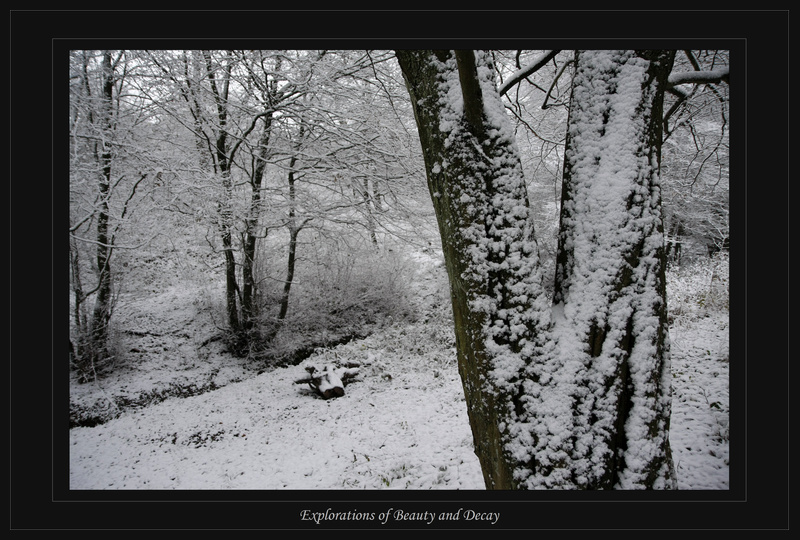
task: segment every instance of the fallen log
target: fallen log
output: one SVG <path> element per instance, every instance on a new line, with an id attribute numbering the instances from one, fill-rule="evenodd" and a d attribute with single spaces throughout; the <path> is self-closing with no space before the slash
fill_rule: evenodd
<path id="1" fill-rule="evenodd" d="M 310 388 L 319 394 L 324 399 L 329 399 L 335 397 L 340 397 L 344 395 L 344 386 L 352 379 L 358 375 L 358 369 L 351 366 L 342 366 L 338 367 L 328 364 L 321 369 L 316 365 L 309 365 L 305 368 L 308 373 L 306 376 L 295 381 L 295 384 L 308 384 Z"/>

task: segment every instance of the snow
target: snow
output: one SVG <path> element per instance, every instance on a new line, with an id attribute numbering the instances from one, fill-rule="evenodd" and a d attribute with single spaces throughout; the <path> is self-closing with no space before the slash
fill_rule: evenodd
<path id="1" fill-rule="evenodd" d="M 678 482 L 678 489 L 729 489 L 729 375 L 728 320 L 719 314 L 674 324 L 671 330 L 673 391 L 670 437 Z"/>
<path id="2" fill-rule="evenodd" d="M 658 343 L 660 299 L 658 295 L 659 263 L 655 252 L 664 242 L 658 228 L 661 218 L 656 202 L 659 196 L 657 175 L 647 149 L 645 128 L 649 119 L 650 87 L 644 84 L 650 62 L 625 51 L 583 51 L 574 82 L 568 129 L 571 143 L 566 152 L 565 178 L 569 177 L 570 195 L 562 210 L 561 241 L 568 259 L 559 269 L 562 280 L 551 332 L 556 349 L 553 360 L 543 368 L 554 375 L 544 379 L 541 400 L 549 405 L 543 409 L 537 401 L 529 405 L 531 426 L 546 452 L 559 454 L 563 451 L 572 455 L 578 483 L 591 485 L 603 476 L 604 464 L 616 450 L 615 432 L 621 408 L 618 399 L 621 374 L 627 373 L 631 392 L 631 405 L 625 421 L 624 468 L 618 480 L 618 488 L 633 489 L 643 484 L 663 445 L 653 425 L 661 421 L 657 412 L 669 405 L 660 397 L 669 391 L 669 378 L 653 381 L 651 377 L 670 367 L 662 364 Z M 586 345 L 598 332 L 602 347 L 591 352 Z M 544 479 L 533 476 L 524 481 L 532 487 L 539 486 Z M 552 429 L 566 430 L 577 440 L 574 444 L 557 432 Z M 563 449 L 552 441 L 564 442 Z"/>
<path id="3" fill-rule="evenodd" d="M 74 428 L 71 433 L 71 489 L 401 489 L 449 488 L 454 489 L 479 489 L 482 481 L 476 459 L 470 452 L 471 436 L 467 422 L 459 422 L 467 412 L 458 394 L 458 382 L 453 376 L 436 380 L 430 371 L 426 377 L 403 374 L 391 379 L 381 378 L 348 385 L 343 397 L 323 401 L 293 384 L 297 368 L 283 368 L 200 396 L 168 400 L 93 428 Z M 436 390 L 448 396 L 440 402 L 432 402 L 427 395 Z"/>
<path id="4" fill-rule="evenodd" d="M 123 345 L 143 351 L 135 364 L 98 383 L 71 384 L 72 404 L 95 405 L 116 396 L 128 397 L 176 385 L 208 386 L 210 380 L 220 387 L 192 397 L 172 397 L 140 407 L 107 408 L 112 419 L 93 427 L 77 427 L 70 429 L 70 490 L 152 489 L 157 490 L 373 490 L 483 490 L 485 485 L 474 449 L 454 353 L 445 272 L 438 257 L 419 256 L 418 297 L 426 298 L 428 315 L 417 323 L 399 323 L 369 337 L 319 353 L 306 362 L 329 363 L 338 358 L 361 362 L 360 375 L 346 386 L 344 396 L 323 401 L 309 387 L 293 383 L 306 374 L 304 364 L 257 373 L 215 348 L 213 343 L 199 347 L 214 329 L 212 320 L 199 309 L 204 290 L 186 284 L 141 296 L 117 313 L 117 325 L 144 334 L 144 329 L 160 335 L 124 334 Z M 728 489 L 728 378 L 726 318 L 693 316 L 678 320 L 671 330 L 674 379 L 671 436 L 679 489 Z"/>
<path id="5" fill-rule="evenodd" d="M 120 326 L 147 319 L 151 328 L 184 328 L 183 332 L 164 332 L 156 354 L 123 376 L 84 385 L 73 384 L 73 401 L 103 400 L 113 395 L 131 395 L 131 387 L 143 392 L 149 386 L 167 386 L 170 381 L 187 384 L 193 376 L 203 380 L 219 368 L 215 379 L 222 388 L 191 397 L 172 397 L 155 404 L 123 411 L 116 418 L 95 427 L 76 427 L 70 430 L 70 489 L 483 489 L 483 477 L 475 454 L 451 336 L 447 333 L 447 304 L 441 297 L 447 290 L 444 269 L 424 260 L 420 265 L 435 275 L 420 285 L 422 291 L 435 284 L 438 301 L 429 323 L 397 324 L 375 335 L 321 352 L 302 364 L 254 374 L 244 367 L 228 369 L 228 384 L 220 376 L 231 357 L 221 354 L 191 361 L 184 357 L 192 347 L 180 318 L 195 319 L 198 334 L 210 329 L 192 316 L 198 292 L 187 288 L 182 295 L 174 288 L 135 305 Z M 294 383 L 306 375 L 305 364 L 331 364 L 336 359 L 360 363 L 359 375 L 345 387 L 345 396 L 323 400 L 307 386 Z M 128 335 L 138 341 L 153 339 Z"/>
<path id="6" fill-rule="evenodd" d="M 139 326 L 149 354 L 113 378 L 81 386 L 72 384 L 74 408 L 99 409 L 117 397 L 158 391 L 173 385 L 213 389 L 191 397 L 174 397 L 142 407 L 107 407 L 111 420 L 94 427 L 76 427 L 70 430 L 70 489 L 459 489 L 484 489 L 483 477 L 474 449 L 454 347 L 446 278 L 440 257 L 417 255 L 416 296 L 425 315 L 419 322 L 399 321 L 371 336 L 317 353 L 306 361 L 323 366 L 340 359 L 360 365 L 358 377 L 346 386 L 344 396 L 325 400 L 294 382 L 305 375 L 304 364 L 258 372 L 203 342 L 213 331 L 213 322 L 201 319 L 197 291 L 185 284 L 134 302 L 120 302 L 129 312 L 118 314 L 119 326 L 129 331 Z M 632 269 L 632 292 L 608 302 L 610 288 L 623 268 L 629 248 L 661 220 L 654 203 L 633 212 L 626 210 L 627 196 L 654 199 L 658 178 L 650 179 L 653 163 L 638 151 L 638 107 L 646 65 L 632 58 L 613 82 L 621 86 L 607 96 L 615 103 L 587 100 L 586 119 L 576 119 L 583 154 L 570 156 L 577 196 L 570 203 L 585 220 L 565 224 L 576 265 L 564 299 L 552 309 L 545 302 L 529 207 L 518 204 L 525 180 L 511 152 L 496 151 L 493 166 L 504 173 L 493 179 L 497 195 L 488 202 L 481 177 L 448 196 L 472 205 L 460 232 L 467 241 L 470 273 L 461 278 L 483 282 L 500 271 L 517 279 L 471 299 L 473 309 L 487 313 L 486 346 L 494 358 L 486 384 L 507 393 L 524 383 L 529 416 L 506 426 L 510 451 L 524 463 L 532 451 L 543 466 L 573 458 L 585 484 L 602 475 L 602 462 L 612 449 L 605 443 L 614 426 L 614 375 L 622 353 L 613 334 L 631 321 L 635 341 L 629 362 L 634 389 L 627 429 L 626 470 L 619 487 L 637 486 L 661 445 L 645 435 L 658 418 L 649 412 L 669 405 L 667 387 L 673 390 L 670 436 L 679 489 L 728 489 L 727 323 L 719 317 L 680 319 L 670 328 L 672 359 L 661 380 L 651 381 L 654 336 L 657 326 L 653 249 L 664 240 L 658 233 L 647 236 L 638 267 Z M 442 78 L 443 112 L 438 125 L 455 151 L 471 142 L 460 123 L 462 104 L 457 77 Z M 591 360 L 580 345 L 592 326 L 611 328 L 602 355 Z M 486 111 L 488 123 L 499 127 L 492 143 L 510 148 L 513 138 L 500 107 Z M 551 476 L 530 479 L 530 487 L 562 487 L 573 482 L 557 469 Z M 617 64 L 598 51 L 594 68 L 613 71 Z M 510 336 L 525 338 L 523 352 L 514 351 L 507 344 Z M 599 117 L 593 107 L 612 111 L 607 123 L 592 125 Z M 130 333 L 125 335 L 125 349 L 143 349 Z M 542 351 L 555 361 L 525 364 Z M 544 344 L 530 327 L 550 331 Z M 483 84 L 489 76 L 478 65 Z"/>

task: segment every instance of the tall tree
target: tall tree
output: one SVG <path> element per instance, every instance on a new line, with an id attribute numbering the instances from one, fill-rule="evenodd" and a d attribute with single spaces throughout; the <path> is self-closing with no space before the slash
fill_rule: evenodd
<path id="1" fill-rule="evenodd" d="M 211 155 L 214 160 L 215 173 L 219 175 L 223 193 L 218 203 L 219 227 L 225 261 L 226 303 L 226 310 L 229 326 L 233 336 L 234 349 L 238 350 L 247 344 L 242 332 L 237 302 L 239 291 L 234 243 L 233 183 L 232 168 L 235 155 L 241 141 L 231 140 L 230 134 L 229 119 L 231 106 L 229 98 L 233 65 L 236 61 L 229 50 L 220 61 L 215 62 L 210 51 L 202 51 L 202 56 L 205 63 L 205 76 L 212 95 L 215 109 L 213 133 L 209 136 L 212 142 Z"/>
<path id="2" fill-rule="evenodd" d="M 413 103 L 450 281 L 459 363 L 477 455 L 481 462 L 487 489 L 578 488 L 669 488 L 674 486 L 668 438 L 669 380 L 663 247 L 658 176 L 661 105 L 673 58 L 670 52 L 590 51 L 579 53 L 569 118 L 555 304 L 551 308 L 544 293 L 526 188 L 510 125 L 502 108 L 488 54 L 469 51 L 396 51 Z"/>
<path id="3" fill-rule="evenodd" d="M 114 295 L 114 275 L 112 267 L 112 257 L 116 249 L 120 227 L 131 214 L 137 190 L 148 175 L 133 170 L 130 155 L 135 127 L 146 115 L 133 97 L 126 102 L 123 98 L 128 68 L 124 51 L 106 51 L 74 51 L 72 55 L 73 72 L 70 99 L 71 114 L 70 119 L 71 144 L 70 183 L 71 192 L 70 265 L 73 296 L 73 324 L 75 343 L 71 343 L 81 380 L 87 380 L 95 376 L 99 366 L 112 356 L 107 347 Z M 82 276 L 85 265 L 96 278 L 96 283 L 86 291 Z M 87 248 L 93 252 L 90 263 L 84 262 Z M 89 313 L 85 306 L 93 297 L 94 304 Z"/>
<path id="4" fill-rule="evenodd" d="M 568 125 L 555 288 L 555 331 L 562 351 L 558 374 L 569 373 L 574 385 L 568 393 L 572 413 L 570 450 L 575 485 L 588 488 L 669 487 L 673 477 L 668 437 L 670 405 L 664 241 L 659 171 L 664 94 L 674 57 L 673 51 L 578 51 Z"/>
<path id="5" fill-rule="evenodd" d="M 504 112 L 493 82 L 487 55 L 478 53 L 478 63 L 470 50 L 454 55 L 452 51 L 396 51 L 407 84 L 420 136 L 430 192 L 439 225 L 453 309 L 459 370 L 464 388 L 475 447 L 488 488 L 505 489 L 518 485 L 513 476 L 517 461 L 509 444 L 516 434 L 509 431 L 523 412 L 523 391 L 520 376 L 525 367 L 525 359 L 534 357 L 541 345 L 540 334 L 547 328 L 535 244 L 525 182 L 509 124 L 503 121 Z"/>
<path id="6" fill-rule="evenodd" d="M 217 195 L 216 222 L 224 260 L 225 276 L 225 308 L 231 348 L 236 354 L 247 355 L 250 348 L 257 316 L 255 267 L 258 239 L 264 237 L 260 223 L 263 207 L 263 180 L 272 152 L 271 144 L 275 114 L 299 93 L 297 84 L 286 82 L 281 69 L 281 53 L 262 51 L 205 51 L 182 52 L 152 52 L 147 56 L 172 83 L 188 111 L 189 119 L 181 109 L 165 109 L 193 132 L 200 162 L 207 168 L 206 174 L 212 177 Z M 160 104 L 168 107 L 169 101 Z"/>
<path id="7" fill-rule="evenodd" d="M 96 244 L 96 265 L 99 277 L 95 303 L 89 329 L 91 354 L 107 356 L 106 345 L 111 308 L 111 266 L 108 229 L 109 213 L 109 200 L 112 169 L 112 121 L 114 80 L 111 51 L 104 51 L 102 61 L 100 116 L 99 120 L 101 139 L 99 153 L 100 172 L 97 185 L 99 198 L 99 206 L 97 214 Z"/>
<path id="8" fill-rule="evenodd" d="M 272 151 L 270 144 L 272 136 L 273 116 L 279 110 L 282 101 L 290 95 L 280 91 L 278 78 L 281 68 L 282 59 L 280 55 L 265 56 L 263 51 L 254 51 L 252 60 L 243 55 L 242 61 L 247 70 L 257 106 L 256 117 L 261 117 L 262 131 L 255 145 L 251 150 L 255 164 L 247 173 L 248 182 L 250 190 L 250 198 L 244 221 L 244 229 L 242 243 L 242 290 L 241 305 L 243 333 L 251 339 L 258 330 L 256 323 L 258 308 L 256 304 L 257 290 L 255 271 L 257 241 L 267 235 L 265 230 L 262 234 L 260 220 L 263 212 L 262 203 L 262 185 Z"/>

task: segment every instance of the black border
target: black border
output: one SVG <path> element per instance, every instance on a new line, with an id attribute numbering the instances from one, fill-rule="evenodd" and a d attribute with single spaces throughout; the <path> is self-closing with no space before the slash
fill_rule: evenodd
<path id="1" fill-rule="evenodd" d="M 10 484 L 10 530 L 168 529 L 242 530 L 407 529 L 602 530 L 752 529 L 777 530 L 788 529 L 788 337 L 788 251 L 788 125 L 788 11 L 307 11 L 10 11 L 10 181 L 9 185 L 10 269 Z M 67 390 L 63 384 L 65 363 L 51 362 L 65 336 L 58 322 L 65 311 L 66 277 L 62 271 L 67 246 L 58 240 L 66 222 L 64 203 L 68 183 L 59 120 L 67 93 L 61 52 L 81 48 L 151 48 L 203 46 L 224 47 L 227 40 L 237 40 L 237 47 L 410 48 L 428 46 L 454 48 L 612 48 L 726 48 L 732 50 L 731 99 L 731 212 L 732 216 L 731 279 L 731 490 L 709 492 L 631 493 L 318 491 L 266 492 L 69 492 L 68 483 Z M 384 513 L 390 507 L 411 511 L 457 512 L 460 508 L 502 513 L 497 525 L 462 521 L 425 525 L 418 522 L 327 522 L 320 525 L 299 519 L 302 509 Z M 41 313 L 50 304 L 51 318 Z"/>

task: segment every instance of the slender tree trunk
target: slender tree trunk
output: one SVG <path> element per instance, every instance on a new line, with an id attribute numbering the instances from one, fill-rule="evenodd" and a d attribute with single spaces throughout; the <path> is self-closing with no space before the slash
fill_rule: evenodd
<path id="1" fill-rule="evenodd" d="M 103 53 L 102 70 L 102 88 L 100 122 L 101 133 L 100 172 L 98 183 L 98 195 L 96 264 L 98 272 L 98 285 L 89 330 L 90 345 L 89 352 L 93 366 L 107 356 L 108 326 L 111 314 L 111 295 L 112 288 L 110 259 L 111 255 L 108 226 L 109 218 L 109 205 L 111 178 L 112 148 L 111 144 L 113 93 L 114 84 L 110 50 Z"/>
<path id="2" fill-rule="evenodd" d="M 70 361 L 77 368 L 79 375 L 79 381 L 83 382 L 87 380 L 86 376 L 89 372 L 87 365 L 92 359 L 86 356 L 89 343 L 87 343 L 87 323 L 83 304 L 85 296 L 82 284 L 80 266 L 80 255 L 74 238 L 70 238 L 70 274 L 74 303 L 73 314 L 75 343 L 70 337 Z"/>
<path id="3" fill-rule="evenodd" d="M 296 260 L 297 244 L 297 239 L 301 228 L 293 226 L 289 230 L 290 234 L 289 249 L 287 260 L 287 271 L 281 298 L 280 308 L 278 316 L 279 323 L 285 320 L 288 311 L 290 295 L 294 277 Z"/>
<path id="4" fill-rule="evenodd" d="M 365 177 L 362 184 L 362 197 L 367 217 L 367 226 L 373 246 L 377 249 L 378 243 L 376 231 L 376 222 L 374 212 L 374 197 L 370 190 L 370 185 L 369 178 Z"/>
<path id="5" fill-rule="evenodd" d="M 251 195 L 250 206 L 245 223 L 246 228 L 243 249 L 242 274 L 242 322 L 244 330 L 248 332 L 253 331 L 256 314 L 255 298 L 256 290 L 254 274 L 254 268 L 256 256 L 256 246 L 259 235 L 257 230 L 261 211 L 261 187 L 267 163 L 268 149 L 271 134 L 272 118 L 270 114 L 264 117 L 264 127 L 258 145 L 256 156 L 256 164 L 251 181 Z"/>
<path id="6" fill-rule="evenodd" d="M 293 155 L 290 161 L 288 177 L 289 197 L 289 206 L 288 225 L 290 237 L 287 264 L 287 271 L 281 298 L 279 313 L 277 319 L 279 326 L 287 315 L 291 290 L 293 283 L 295 269 L 297 246 L 297 239 L 302 226 L 297 224 L 296 207 L 295 166 L 297 159 L 296 155 Z M 303 131 L 301 127 L 299 139 L 302 139 Z"/>
<path id="7" fill-rule="evenodd" d="M 216 104 L 218 129 L 214 148 L 216 163 L 221 179 L 223 189 L 222 200 L 219 204 L 219 209 L 221 237 L 225 261 L 226 287 L 226 310 L 230 329 L 234 335 L 235 347 L 239 353 L 244 346 L 238 307 L 238 297 L 239 291 L 236 273 L 236 262 L 233 241 L 233 218 L 231 205 L 233 198 L 230 157 L 228 155 L 228 134 L 227 130 L 228 110 L 228 94 L 231 71 L 230 62 L 225 67 L 224 76 L 219 87 L 217 81 L 209 52 L 203 51 L 209 81 Z"/>
<path id="8" fill-rule="evenodd" d="M 82 304 L 84 300 L 84 296 L 80 268 L 80 259 L 78 250 L 74 238 L 70 238 L 69 246 L 70 266 L 70 276 L 74 301 L 73 318 L 77 335 L 82 336 L 85 330 L 84 318 L 82 315 Z"/>
<path id="9" fill-rule="evenodd" d="M 241 329 L 238 313 L 238 285 L 236 275 L 236 264 L 232 233 L 232 211 L 231 207 L 232 191 L 230 172 L 225 166 L 222 170 L 223 196 L 225 200 L 221 201 L 219 206 L 221 237 L 225 261 L 226 291 L 226 310 L 230 329 L 235 334 L 239 334 Z"/>

